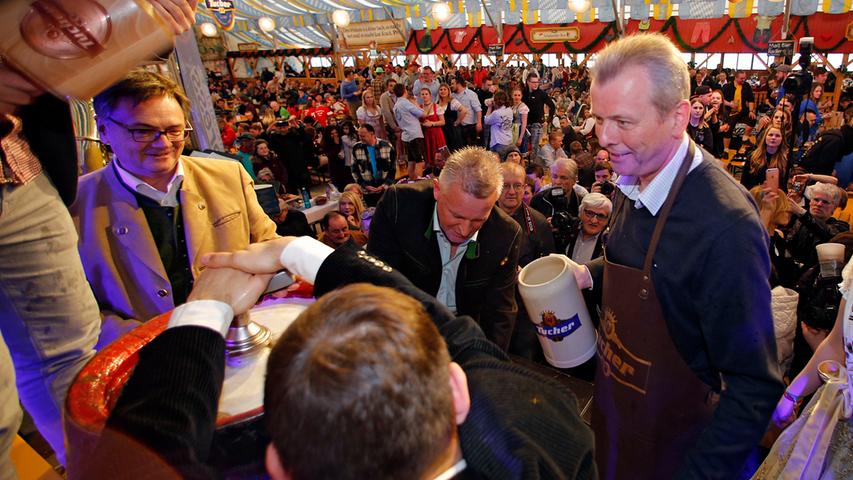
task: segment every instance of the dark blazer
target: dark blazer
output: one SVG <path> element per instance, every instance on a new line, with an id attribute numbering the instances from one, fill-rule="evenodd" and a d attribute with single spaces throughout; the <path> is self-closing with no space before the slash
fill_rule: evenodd
<path id="1" fill-rule="evenodd" d="M 479 231 L 477 243 L 464 257 L 459 267 L 455 289 L 457 310 L 460 315 L 469 315 L 480 324 L 488 338 L 507 351 L 517 312 L 517 305 L 514 293 L 521 239 L 521 227 L 498 207 L 493 207 L 491 214 Z M 378 204 L 371 224 L 368 251 L 377 256 L 402 273 L 417 287 L 433 296 L 437 294 L 441 280 L 442 263 L 437 240 L 432 227 L 435 204 L 431 182 L 420 182 L 414 184 L 395 186 L 387 190 Z"/>
<path id="2" fill-rule="evenodd" d="M 592 452 L 593 438 L 591 430 L 582 422 L 575 395 L 565 385 L 509 361 L 508 357 L 484 337 L 482 330 L 468 317 L 457 317 L 434 299 L 416 288 L 398 273 L 382 271 L 367 255 L 358 256 L 357 249 L 339 248 L 324 261 L 318 273 L 314 292 L 319 297 L 332 290 L 353 282 L 366 282 L 395 289 L 413 297 L 421 303 L 445 339 L 451 359 L 459 364 L 467 374 L 471 405 L 467 418 L 459 428 L 460 447 L 467 462 L 464 478 L 515 480 L 534 478 L 587 480 L 598 478 Z M 218 400 L 224 375 L 224 341 L 218 333 L 204 327 L 184 326 L 167 330 L 140 350 L 139 361 L 111 413 L 95 452 L 81 478 L 191 478 L 208 479 L 220 476 L 209 464 Z"/>
<path id="3" fill-rule="evenodd" d="M 78 171 L 78 162 L 75 137 L 69 104 L 51 95 L 42 95 L 32 104 L 22 108 L 18 116 L 22 119 L 22 129 L 31 150 L 41 162 L 44 172 L 49 176 L 66 206 L 72 204 L 76 195 Z"/>
<path id="4" fill-rule="evenodd" d="M 603 231 L 598 237 L 592 255 L 593 260 L 603 255 L 603 247 L 602 242 L 604 235 Z M 577 238 L 582 234 L 579 227 L 574 236 L 570 239 L 569 243 L 566 248 L 564 254 L 570 258 L 572 257 L 572 253 L 574 249 Z"/>

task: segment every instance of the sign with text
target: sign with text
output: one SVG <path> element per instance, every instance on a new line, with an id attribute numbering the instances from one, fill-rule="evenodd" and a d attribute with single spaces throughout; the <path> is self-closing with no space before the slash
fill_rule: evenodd
<path id="1" fill-rule="evenodd" d="M 405 27 L 403 20 L 381 20 L 383 21 L 353 23 L 346 27 L 340 28 L 340 32 L 343 46 L 348 49 L 355 49 L 369 47 L 373 44 L 375 46 L 401 47 L 405 45 L 405 39 L 402 34 Z"/>
<path id="2" fill-rule="evenodd" d="M 237 43 L 238 51 L 244 52 L 242 51 L 258 51 L 259 49 L 259 44 L 257 43 Z"/>
<path id="3" fill-rule="evenodd" d="M 490 44 L 487 51 L 488 55 L 501 57 L 503 56 L 503 52 L 504 46 L 503 44 L 498 43 L 496 44 Z"/>
<path id="4" fill-rule="evenodd" d="M 577 27 L 558 27 L 556 28 L 534 28 L 530 30 L 530 40 L 534 43 L 576 42 L 580 40 L 580 29 Z"/>
<path id="5" fill-rule="evenodd" d="M 768 47 L 768 56 L 783 56 L 788 57 L 793 56 L 794 52 L 794 40 L 785 40 L 783 41 L 773 41 L 769 42 Z"/>

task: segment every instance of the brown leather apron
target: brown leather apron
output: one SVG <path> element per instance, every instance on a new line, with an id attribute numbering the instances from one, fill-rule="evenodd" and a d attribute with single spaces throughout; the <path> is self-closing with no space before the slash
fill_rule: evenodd
<path id="1" fill-rule="evenodd" d="M 659 214 L 642 269 L 610 263 L 605 255 L 602 312 L 597 345 L 597 365 L 592 423 L 596 441 L 596 461 L 602 479 L 660 480 L 672 478 L 700 433 L 708 425 L 718 396 L 690 370 L 673 343 L 651 279 L 651 271 L 655 252 L 669 214 L 691 165 L 695 149 L 691 141 L 669 194 Z M 615 215 L 623 214 L 623 208 L 631 208 L 623 194 Z"/>

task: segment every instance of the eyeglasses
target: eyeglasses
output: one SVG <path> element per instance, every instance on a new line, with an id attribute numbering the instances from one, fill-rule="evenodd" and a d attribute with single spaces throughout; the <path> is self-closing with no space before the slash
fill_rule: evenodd
<path id="1" fill-rule="evenodd" d="M 590 210 L 588 210 L 584 209 L 582 213 L 588 220 L 597 219 L 601 221 L 604 221 L 608 219 L 609 215 L 607 214 L 597 213 Z"/>
<path id="2" fill-rule="evenodd" d="M 179 142 L 185 140 L 188 133 L 194 129 L 189 125 L 183 128 L 172 128 L 165 130 L 161 130 L 145 128 L 134 128 L 129 126 L 110 117 L 104 117 L 109 121 L 121 127 L 129 132 L 133 140 L 139 143 L 151 143 L 159 139 L 164 134 L 168 141 L 173 142 Z"/>
<path id="3" fill-rule="evenodd" d="M 514 190 L 519 191 L 517 190 L 522 190 L 524 188 L 525 184 L 521 183 L 513 183 L 515 184 L 504 183 L 503 186 L 503 190 L 513 189 Z"/>

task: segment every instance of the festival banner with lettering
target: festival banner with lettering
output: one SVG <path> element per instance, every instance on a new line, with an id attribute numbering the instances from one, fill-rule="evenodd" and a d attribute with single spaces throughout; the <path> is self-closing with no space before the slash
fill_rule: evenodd
<path id="1" fill-rule="evenodd" d="M 765 53 L 771 41 L 781 40 L 782 16 L 764 17 L 754 15 L 746 18 L 683 19 L 672 17 L 665 20 L 649 19 L 646 23 L 630 19 L 626 26 L 626 34 L 642 31 L 660 32 L 670 37 L 683 52 L 711 53 L 732 52 Z M 561 24 L 504 25 L 504 53 L 587 53 L 597 51 L 616 38 L 615 23 L 590 23 L 572 22 Z M 412 31 L 406 47 L 406 54 L 456 54 L 465 53 L 484 54 L 488 45 L 496 43 L 497 35 L 492 27 L 484 25 L 478 28 L 471 27 L 456 29 L 435 29 L 431 31 Z M 816 13 L 807 17 L 791 17 L 789 40 L 812 35 L 815 39 L 815 52 L 853 53 L 853 44 L 845 35 L 853 35 L 853 11 L 845 14 Z"/>

